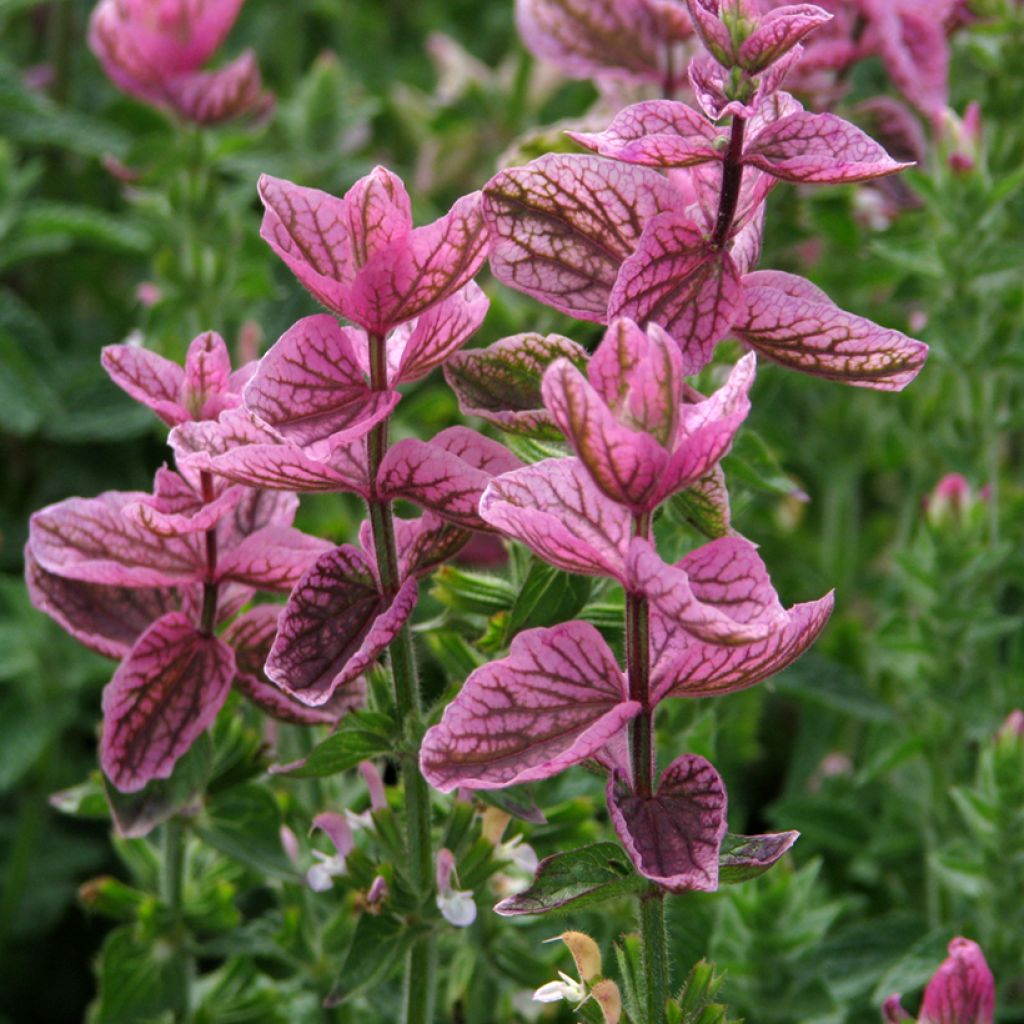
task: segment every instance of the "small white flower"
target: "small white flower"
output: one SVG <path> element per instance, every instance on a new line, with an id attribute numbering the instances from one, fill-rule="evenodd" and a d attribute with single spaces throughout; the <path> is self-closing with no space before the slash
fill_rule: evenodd
<path id="1" fill-rule="evenodd" d="M 559 971 L 560 981 L 551 981 L 537 989 L 533 996 L 534 1001 L 548 1003 L 567 1000 L 575 1004 L 580 1004 L 585 1001 L 588 995 L 584 984 Z"/>
<path id="2" fill-rule="evenodd" d="M 477 907 L 471 891 L 450 890 L 446 893 L 439 893 L 436 900 L 443 917 L 453 926 L 462 928 L 470 926 L 475 920 L 477 915 Z"/>
<path id="3" fill-rule="evenodd" d="M 306 874 L 307 885 L 315 892 L 323 892 L 328 890 L 333 886 L 334 878 L 345 873 L 345 860 L 339 856 L 330 856 L 314 849 L 313 856 L 319 861 L 309 868 Z"/>

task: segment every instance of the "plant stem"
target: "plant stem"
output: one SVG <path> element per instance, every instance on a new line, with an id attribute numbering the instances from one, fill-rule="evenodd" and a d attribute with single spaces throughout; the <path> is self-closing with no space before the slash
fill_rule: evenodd
<path id="1" fill-rule="evenodd" d="M 186 832 L 180 820 L 172 818 L 164 825 L 161 872 L 161 894 L 170 909 L 172 931 L 171 936 L 173 950 L 167 975 L 170 983 L 171 1006 L 176 1024 L 187 1024 L 191 1019 L 191 982 L 193 970 L 192 959 L 187 947 L 187 934 L 184 917 L 183 900 Z"/>
<path id="2" fill-rule="evenodd" d="M 654 710 L 650 695 L 649 611 L 646 598 L 642 595 L 626 593 L 626 649 L 630 699 L 639 702 L 645 709 L 631 722 L 629 740 L 634 792 L 642 798 L 649 798 L 653 795 L 656 760 L 654 722 Z M 645 1024 L 663 1024 L 669 984 L 669 971 L 663 890 L 653 886 L 639 897 L 639 915 L 646 986 Z M 651 528 L 651 514 L 634 515 L 633 536 L 649 537 Z"/>
<path id="3" fill-rule="evenodd" d="M 417 749 L 406 749 L 411 737 L 416 735 L 420 709 L 420 699 L 415 660 L 409 628 L 405 624 L 389 647 L 389 659 L 395 700 L 402 736 L 402 749 L 399 760 L 404 791 L 410 879 L 418 896 L 424 901 L 431 893 L 433 855 L 431 846 L 429 789 L 419 770 Z M 388 447 L 389 423 L 387 417 L 371 431 L 367 443 L 371 493 L 367 502 L 381 587 L 386 599 L 393 599 L 402 583 L 396 548 L 393 513 L 390 502 L 376 496 L 376 475 Z M 436 972 L 433 968 L 436 953 L 433 935 L 428 932 L 416 940 L 408 955 L 405 967 L 403 1021 L 407 1024 L 426 1024 L 433 1019 Z M 385 338 L 379 334 L 369 338 L 371 387 L 375 390 L 387 389 Z"/>
<path id="4" fill-rule="evenodd" d="M 718 212 L 715 229 L 711 242 L 712 247 L 721 248 L 727 240 L 736 214 L 741 189 L 743 167 L 742 162 L 743 145 L 746 122 L 743 117 L 733 116 L 730 137 L 722 169 L 722 179 Z"/>

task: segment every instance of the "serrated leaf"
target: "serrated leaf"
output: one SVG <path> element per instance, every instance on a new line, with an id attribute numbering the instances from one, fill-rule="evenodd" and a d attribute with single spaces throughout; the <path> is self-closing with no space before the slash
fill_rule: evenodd
<path id="1" fill-rule="evenodd" d="M 616 843 L 598 843 L 583 848 L 545 858 L 539 865 L 533 882 L 529 888 L 500 902 L 495 908 L 496 913 L 506 916 L 574 911 L 611 899 L 640 891 L 646 883 L 635 874 L 627 856 Z"/>

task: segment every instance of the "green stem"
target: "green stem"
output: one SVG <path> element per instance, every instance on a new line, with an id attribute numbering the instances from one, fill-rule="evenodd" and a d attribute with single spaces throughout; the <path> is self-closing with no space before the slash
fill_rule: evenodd
<path id="1" fill-rule="evenodd" d="M 626 652 L 630 699 L 639 702 L 645 710 L 631 722 L 629 738 L 634 791 L 642 798 L 650 798 L 654 790 L 654 775 L 656 763 L 654 713 L 650 692 L 649 612 L 647 600 L 642 595 L 626 592 Z M 653 886 L 639 897 L 639 919 L 642 941 L 646 999 L 644 1024 L 664 1024 L 670 974 L 669 970 L 664 905 L 664 891 Z M 648 538 L 651 531 L 651 514 L 634 516 L 633 535 Z"/>
<path id="2" fill-rule="evenodd" d="M 418 734 L 420 699 L 415 660 L 409 628 L 405 624 L 389 647 L 389 661 L 402 738 L 400 765 L 405 797 L 406 831 L 410 879 L 418 896 L 425 901 L 431 894 L 433 882 L 429 789 L 419 770 L 417 749 L 410 748 L 411 739 Z M 369 473 L 373 489 L 367 502 L 381 587 L 387 600 L 394 597 L 402 583 L 396 548 L 393 513 L 390 502 L 375 495 L 376 475 L 389 443 L 389 422 L 386 418 L 371 431 L 367 443 Z M 416 940 L 408 955 L 405 967 L 403 1024 L 429 1024 L 433 1017 L 437 973 L 433 966 L 436 955 L 433 933 L 427 932 Z M 371 335 L 369 341 L 371 387 L 376 390 L 387 389 L 385 341 L 383 335 Z"/>
<path id="3" fill-rule="evenodd" d="M 173 950 L 167 975 L 170 983 L 171 1007 L 176 1024 L 187 1024 L 191 1019 L 191 984 L 193 969 L 192 957 L 188 950 L 187 933 L 184 916 L 183 895 L 185 871 L 185 852 L 186 832 L 180 820 L 173 818 L 164 825 L 161 873 L 161 894 L 169 909 L 171 920 L 171 940 Z"/>

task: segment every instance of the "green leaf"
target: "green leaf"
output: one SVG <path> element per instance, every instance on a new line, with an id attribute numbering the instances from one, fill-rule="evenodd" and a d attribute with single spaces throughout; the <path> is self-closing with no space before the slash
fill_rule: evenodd
<path id="1" fill-rule="evenodd" d="M 711 539 L 717 539 L 728 535 L 731 527 L 731 513 L 729 496 L 724 473 L 720 466 L 716 466 L 692 486 L 672 497 L 666 506 L 669 514 L 676 521 L 690 526 Z"/>
<path id="2" fill-rule="evenodd" d="M 506 789 L 477 791 L 475 796 L 509 814 L 513 817 L 528 823 L 542 825 L 547 823 L 547 819 L 534 798 L 529 786 L 514 786 Z"/>
<path id="3" fill-rule="evenodd" d="M 195 831 L 207 843 L 227 856 L 263 875 L 269 875 L 287 881 L 294 881 L 297 872 L 285 855 L 280 842 L 281 813 L 272 793 L 259 785 L 247 783 L 230 789 L 210 800 L 205 812 L 196 820 Z"/>
<path id="4" fill-rule="evenodd" d="M 504 899 L 494 909 L 499 915 L 508 916 L 577 910 L 606 900 L 640 891 L 646 883 L 634 871 L 626 855 L 618 845 L 613 843 L 598 843 L 565 853 L 556 854 L 541 861 L 532 884 L 527 890 Z"/>
<path id="5" fill-rule="evenodd" d="M 552 625 L 572 619 L 585 605 L 591 589 L 591 581 L 588 577 L 566 573 L 538 559 L 533 559 L 529 570 L 507 620 L 507 636 L 511 637 L 523 629 Z"/>
<path id="6" fill-rule="evenodd" d="M 90 1020 L 91 1024 L 133 1024 L 160 1019 L 161 1013 L 169 1006 L 170 996 L 167 974 L 171 962 L 166 958 L 158 958 L 153 943 L 141 941 L 132 926 L 125 926 L 111 933 L 104 944 L 98 969 L 99 997 Z"/>
<path id="7" fill-rule="evenodd" d="M 74 817 L 89 819 L 110 819 L 110 810 L 103 778 L 99 771 L 93 771 L 87 780 L 71 788 L 52 794 L 49 799 L 50 805 L 59 812 Z"/>
<path id="8" fill-rule="evenodd" d="M 750 429 L 745 429 L 737 435 L 730 452 L 723 462 L 728 469 L 730 477 L 745 484 L 754 490 L 782 496 L 797 495 L 801 493 L 799 487 L 784 470 L 774 452 L 757 432 Z"/>
<path id="9" fill-rule="evenodd" d="M 376 915 L 365 913 L 358 920 L 346 958 L 332 990 L 324 1005 L 335 1006 L 361 991 L 384 981 L 418 936 L 419 932 L 400 919 L 386 914 Z"/>
<path id="10" fill-rule="evenodd" d="M 290 764 L 274 766 L 271 770 L 273 774 L 291 778 L 316 778 L 334 775 L 354 767 L 364 760 L 392 752 L 395 746 L 395 725 L 391 718 L 383 714 L 371 712 L 352 712 L 344 718 L 338 730 L 321 743 L 306 757 Z"/>
<path id="11" fill-rule="evenodd" d="M 167 779 L 153 780 L 140 791 L 133 793 L 120 793 L 105 778 L 104 782 L 112 816 L 118 832 L 126 838 L 143 838 L 154 828 L 180 811 L 196 808 L 209 778 L 213 762 L 213 747 L 209 735 L 204 733 L 177 763 L 171 776 Z"/>

